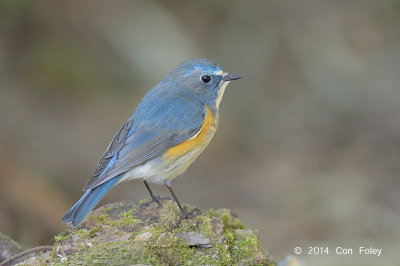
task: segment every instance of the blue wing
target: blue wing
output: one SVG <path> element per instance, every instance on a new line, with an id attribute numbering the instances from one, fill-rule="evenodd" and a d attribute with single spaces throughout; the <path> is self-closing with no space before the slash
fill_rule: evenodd
<path id="1" fill-rule="evenodd" d="M 114 137 L 106 150 L 100 159 L 92 176 L 88 183 L 84 188 L 84 190 L 88 190 L 89 188 L 89 184 L 95 180 L 99 178 L 99 177 L 106 169 L 110 162 L 123 146 L 127 137 L 129 134 L 134 122 L 134 119 L 130 118 L 120 129 Z"/>
<path id="2" fill-rule="evenodd" d="M 190 97 L 173 95 L 166 93 L 156 93 L 148 95 L 142 100 L 137 109 L 130 119 L 124 124 L 115 136 L 100 160 L 92 176 L 84 189 L 86 190 L 95 188 L 100 185 L 117 176 L 128 171 L 132 168 L 158 156 L 170 148 L 183 142 L 195 135 L 201 128 L 205 116 L 206 110 L 204 104 L 194 100 Z M 153 100 L 157 97 L 157 101 Z"/>

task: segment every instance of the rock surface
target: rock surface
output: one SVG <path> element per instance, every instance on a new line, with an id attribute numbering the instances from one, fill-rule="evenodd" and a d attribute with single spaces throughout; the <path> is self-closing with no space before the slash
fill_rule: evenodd
<path id="1" fill-rule="evenodd" d="M 5 236 L 0 233 L 0 263 L 9 257 L 10 257 L 22 251 L 23 250 L 21 246 L 16 242 L 10 238 L 6 236 Z"/>
<path id="2" fill-rule="evenodd" d="M 254 233 L 246 227 L 227 209 L 215 210 L 209 210 L 196 217 L 183 220 L 178 228 L 171 230 L 170 226 L 179 218 L 179 210 L 173 202 L 164 202 L 160 208 L 155 202 L 146 207 L 132 201 L 125 201 L 102 207 L 92 212 L 78 228 L 67 227 L 66 231 L 55 237 L 56 242 L 52 251 L 46 253 L 23 262 L 24 265 L 50 264 L 67 264 L 71 265 L 82 264 L 88 265 L 97 264 L 124 265 L 140 264 L 149 265 L 251 265 L 275 265 L 259 246 L 258 239 Z"/>
<path id="3" fill-rule="evenodd" d="M 210 240 L 203 235 L 199 233 L 193 232 L 180 232 L 182 233 L 177 233 L 176 236 L 177 237 L 181 239 L 187 244 L 191 247 L 203 247 L 207 248 L 212 247 Z"/>

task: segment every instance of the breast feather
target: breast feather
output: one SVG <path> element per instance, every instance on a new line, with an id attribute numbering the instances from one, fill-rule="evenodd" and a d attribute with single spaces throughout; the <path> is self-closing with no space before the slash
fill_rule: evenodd
<path id="1" fill-rule="evenodd" d="M 164 158 L 168 160 L 174 160 L 179 157 L 197 148 L 201 148 L 206 145 L 210 141 L 214 134 L 215 128 L 215 120 L 209 107 L 206 105 L 206 114 L 204 119 L 202 123 L 202 126 L 198 133 L 189 139 L 167 150 L 165 154 L 164 153 Z"/>

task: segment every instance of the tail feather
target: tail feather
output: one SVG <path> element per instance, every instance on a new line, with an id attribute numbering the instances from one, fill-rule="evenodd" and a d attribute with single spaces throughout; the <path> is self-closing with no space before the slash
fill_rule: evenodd
<path id="1" fill-rule="evenodd" d="M 78 226 L 88 214 L 116 183 L 117 183 L 122 176 L 119 175 L 97 187 L 87 190 L 85 194 L 81 198 L 65 215 L 62 219 L 62 223 L 67 223 L 72 222 L 73 226 Z"/>

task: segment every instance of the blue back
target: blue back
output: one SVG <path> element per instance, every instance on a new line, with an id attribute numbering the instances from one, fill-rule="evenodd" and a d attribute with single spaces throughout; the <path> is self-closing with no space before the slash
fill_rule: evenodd
<path id="1" fill-rule="evenodd" d="M 147 93 L 138 106 L 132 117 L 135 121 L 133 125 L 134 130 L 141 128 L 150 128 L 158 131 L 171 130 L 175 130 L 179 131 L 194 128 L 202 123 L 205 113 L 205 104 L 203 101 L 199 101 L 196 96 L 188 90 L 177 87 L 173 90 L 169 87 L 158 85 Z"/>

